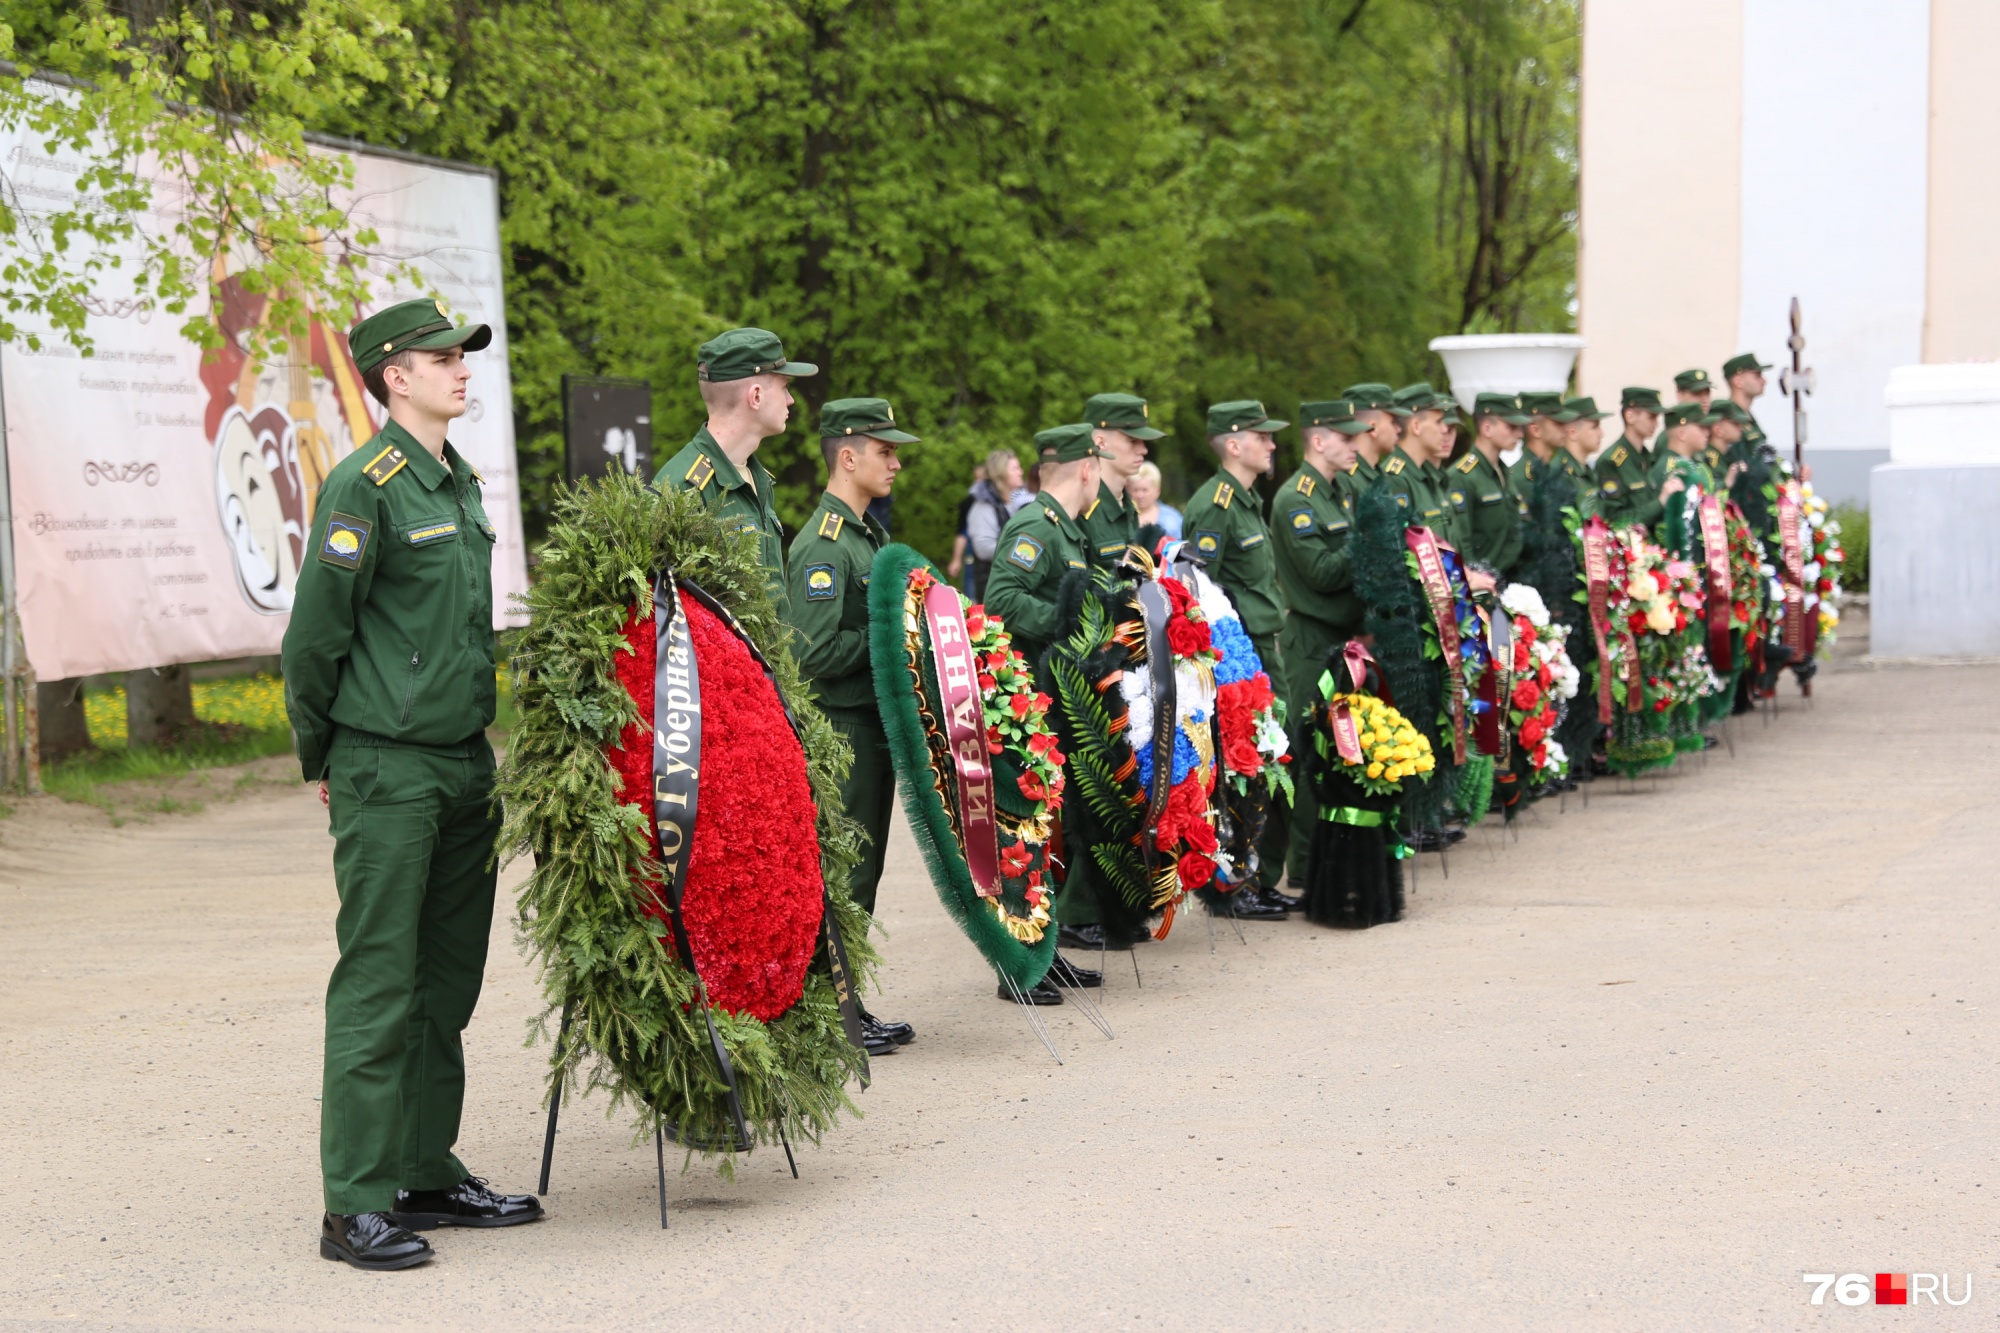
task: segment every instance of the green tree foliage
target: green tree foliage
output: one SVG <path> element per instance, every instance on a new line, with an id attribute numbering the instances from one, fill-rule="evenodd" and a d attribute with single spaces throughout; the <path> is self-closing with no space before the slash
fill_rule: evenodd
<path id="1" fill-rule="evenodd" d="M 530 531 L 540 530 L 559 472 L 562 374 L 637 374 L 654 382 L 656 444 L 675 448 L 701 420 L 691 369 L 695 344 L 732 323 L 768 326 L 824 373 L 802 383 L 794 427 L 759 454 L 779 477 L 781 516 L 802 522 L 818 493 L 815 408 L 828 397 L 880 393 L 921 436 L 896 491 L 897 537 L 942 558 L 973 462 L 995 445 L 1026 452 L 1033 429 L 1073 417 L 1090 392 L 1128 388 L 1152 399 L 1171 497 L 1209 471 L 1200 413 L 1208 400 L 1257 395 L 1279 411 L 1355 380 L 1436 377 L 1427 339 L 1469 327 L 1568 328 L 1574 264 L 1576 0 L 634 0 L 209 0 L 197 11 L 233 41 L 301 44 L 321 15 L 352 39 L 326 88 L 316 65 L 282 98 L 267 76 L 250 99 L 211 80 L 174 95 L 375 142 L 498 167 L 517 419 Z M 50 3 L 37 24 L 16 24 L 25 53 L 74 16 L 105 11 Z"/>

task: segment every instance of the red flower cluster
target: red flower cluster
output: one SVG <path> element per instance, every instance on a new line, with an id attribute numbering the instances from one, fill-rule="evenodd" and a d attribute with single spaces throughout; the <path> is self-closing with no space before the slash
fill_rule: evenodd
<path id="1" fill-rule="evenodd" d="M 1262 771 L 1263 759 L 1256 747 L 1254 721 L 1256 715 L 1275 702 L 1268 675 L 1259 673 L 1254 676 L 1217 687 L 1217 709 L 1223 760 L 1230 771 L 1251 778 Z"/>
<path id="2" fill-rule="evenodd" d="M 1215 831 L 1207 819 L 1208 789 L 1192 774 L 1170 790 L 1166 808 L 1158 825 L 1155 844 L 1158 850 L 1172 854 L 1178 851 L 1177 866 L 1183 889 L 1190 890 L 1207 885 L 1215 874 L 1215 856 L 1219 849 Z"/>
<path id="3" fill-rule="evenodd" d="M 816 820 L 802 749 L 785 716 L 776 690 L 737 635 L 707 610 L 689 600 L 684 602 L 702 685 L 702 758 L 697 821 L 683 893 L 683 913 L 697 966 L 714 1004 L 768 1022 L 780 1017 L 801 997 L 807 967 L 816 946 L 824 904 Z M 614 656 L 614 672 L 638 706 L 639 718 L 606 754 L 620 781 L 620 801 L 651 812 L 655 641 L 652 619 L 635 613 L 624 631 L 628 647 Z M 645 887 L 656 903 L 654 914 L 665 920 L 656 883 Z"/>
<path id="4" fill-rule="evenodd" d="M 1167 623 L 1167 634 L 1171 651 L 1177 657 L 1198 657 L 1213 653 L 1212 632 L 1193 594 L 1180 580 L 1168 577 L 1158 580 L 1170 599 L 1172 611 Z"/>

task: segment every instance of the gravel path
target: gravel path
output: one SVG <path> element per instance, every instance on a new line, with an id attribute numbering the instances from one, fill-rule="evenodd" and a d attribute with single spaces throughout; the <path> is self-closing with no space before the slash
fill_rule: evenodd
<path id="1" fill-rule="evenodd" d="M 763 1151 L 730 1183 L 699 1166 L 669 1180 L 672 1230 L 658 1229 L 651 1148 L 589 1103 L 567 1110 L 546 1222 L 513 1232 L 436 1232 L 440 1260 L 420 1271 L 367 1276 L 317 1258 L 317 1081 L 334 898 L 324 814 L 301 785 L 246 782 L 235 799 L 114 829 L 99 811 L 38 798 L 0 824 L 0 1191 L 12 1225 L 0 1266 L 0 1328 L 481 1329 L 804 1327 L 1651 1329 L 1819 1328 L 1861 1319 L 1927 1329 L 1993 1327 L 2000 1316 L 1994 957 L 2000 832 L 1993 801 L 2000 666 L 1823 673 L 1811 712 L 1789 691 L 1776 721 L 1738 720 L 1734 746 L 1637 785 L 1597 782 L 1588 805 L 1543 803 L 1506 845 L 1484 827 L 1441 868 L 1425 856 L 1408 921 L 1353 935 L 1292 922 L 1209 936 L 1198 916 L 1138 953 L 1145 985 L 1114 955 L 1105 1003 L 1115 1042 L 1067 1008 L 1048 1014 L 1064 1065 L 1042 1050 L 945 918 L 900 827 L 884 889 L 888 989 L 872 1007 L 918 1026 L 918 1044 L 879 1063 L 865 1118 L 800 1151 L 801 1180 Z M 538 998 L 503 916 L 468 1049 L 471 1085 L 461 1156 L 502 1189 L 531 1189 L 540 1148 L 543 1053 L 520 1044 Z M 1801 1274 L 1880 1271 L 1971 1274 L 1971 1304 L 1874 1316 L 1812 1306 Z"/>

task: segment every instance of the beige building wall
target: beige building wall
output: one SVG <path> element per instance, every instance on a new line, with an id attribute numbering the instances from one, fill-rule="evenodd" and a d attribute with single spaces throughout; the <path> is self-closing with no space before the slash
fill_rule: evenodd
<path id="1" fill-rule="evenodd" d="M 1994 232 L 2000 221 L 2000 79 L 1993 74 L 2000 57 L 2000 5 L 1993 0 L 1931 0 L 1928 213 L 1928 252 L 1923 354 L 1925 363 L 2000 359 L 2000 247 Z"/>
<path id="2" fill-rule="evenodd" d="M 1578 365 L 1579 389 L 1612 411 L 1624 385 L 1651 385 L 1672 401 L 1672 375 L 1685 368 L 1707 365 L 1712 373 L 1738 336 L 1741 191 L 1743 0 L 1586 0 L 1583 8 L 1580 113 L 1579 331 L 1588 341 Z M 1949 0 L 1972 10 L 1992 0 Z"/>

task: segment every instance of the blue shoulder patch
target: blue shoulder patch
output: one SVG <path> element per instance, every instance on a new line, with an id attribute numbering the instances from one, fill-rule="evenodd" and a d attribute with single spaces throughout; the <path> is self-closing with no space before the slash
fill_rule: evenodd
<path id="1" fill-rule="evenodd" d="M 368 520 L 334 511 L 330 516 L 325 536 L 318 554 L 320 560 L 339 567 L 358 569 L 367 544 L 372 534 L 372 525 Z"/>
<path id="2" fill-rule="evenodd" d="M 830 564 L 815 564 L 807 567 L 803 574 L 807 600 L 833 600 L 837 594 L 837 581 L 835 567 Z"/>
<path id="3" fill-rule="evenodd" d="M 1007 558 L 1021 568 L 1033 570 L 1044 552 L 1043 544 L 1031 537 L 1022 535 L 1015 538 L 1008 551 Z"/>
<path id="4" fill-rule="evenodd" d="M 1197 554 L 1205 559 L 1210 558 L 1219 553 L 1221 546 L 1220 533 L 1212 531 L 1198 531 L 1195 535 L 1194 544 Z"/>

